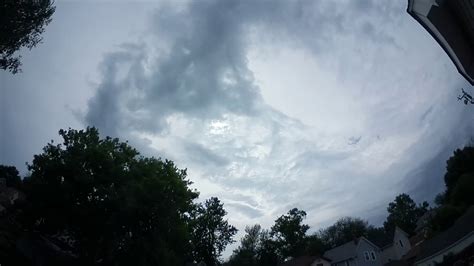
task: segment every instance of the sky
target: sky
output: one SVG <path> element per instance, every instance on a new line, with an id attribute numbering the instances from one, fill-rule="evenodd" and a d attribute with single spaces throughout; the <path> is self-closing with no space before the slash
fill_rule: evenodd
<path id="1" fill-rule="evenodd" d="M 223 201 L 230 223 L 240 229 L 239 240 L 245 226 L 257 223 L 268 229 L 277 217 L 296 207 L 308 212 L 306 221 L 314 231 L 329 225 L 342 216 L 357 216 L 379 226 L 384 220 L 388 203 L 401 193 L 408 193 L 417 201 L 432 201 L 435 195 L 442 191 L 445 162 L 456 148 L 464 147 L 473 136 L 472 109 L 456 100 L 460 90 L 469 87 L 437 42 L 406 11 L 406 1 L 350 0 L 232 1 L 180 1 L 58 1 L 53 19 L 43 34 L 43 42 L 31 50 L 22 50 L 23 72 L 15 75 L 0 71 L 0 164 L 15 165 L 26 175 L 26 166 L 49 140 L 59 140 L 57 132 L 60 128 L 97 126 L 102 134 L 127 140 L 144 155 L 171 159 L 181 168 L 187 168 L 189 178 L 200 192 L 200 201 L 215 195 Z"/>

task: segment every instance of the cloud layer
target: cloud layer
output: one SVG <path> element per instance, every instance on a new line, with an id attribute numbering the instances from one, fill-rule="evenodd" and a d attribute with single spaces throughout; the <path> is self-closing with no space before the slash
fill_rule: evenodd
<path id="1" fill-rule="evenodd" d="M 52 78 L 40 66 L 59 62 L 51 56 L 58 52 L 74 55 L 66 42 L 45 52 L 48 58 L 35 59 L 38 73 L 21 80 L 1 75 L 6 90 L 2 90 L 1 119 L 7 126 L 0 138 L 0 163 L 30 159 L 23 154 L 36 153 L 38 149 L 33 143 L 45 143 L 58 128 L 69 124 L 84 109 L 81 124 L 98 126 L 102 134 L 126 138 L 146 155 L 160 156 L 175 160 L 179 166 L 188 168 L 190 178 L 201 192 L 201 199 L 216 195 L 224 201 L 231 222 L 241 229 L 248 224 L 259 223 L 268 228 L 279 215 L 295 206 L 308 211 L 308 222 L 314 229 L 327 225 L 342 216 L 351 215 L 366 218 L 377 224 L 384 218 L 386 205 L 400 192 L 409 192 L 418 200 L 429 200 L 442 189 L 443 164 L 454 148 L 465 145 L 473 130 L 472 111 L 455 100 L 460 87 L 467 86 L 442 50 L 423 28 L 406 14 L 406 3 L 393 1 L 211 1 L 162 2 L 144 19 L 144 12 L 130 4 L 131 13 L 126 21 L 144 21 L 145 28 L 138 35 L 135 27 L 133 38 L 126 35 L 116 38 L 120 45 L 106 49 L 96 74 L 97 56 L 83 65 L 95 76 L 85 93 L 73 86 L 79 77 L 71 78 L 54 67 L 57 75 Z M 13 112 L 34 84 L 43 84 L 44 77 L 50 77 L 45 93 L 29 98 L 21 112 Z M 53 26 L 67 21 L 78 8 L 62 9 L 66 14 L 52 23 L 53 35 L 63 32 Z M 24 142 L 11 140 L 16 135 L 25 133 L 24 127 L 41 133 Z M 74 106 L 75 113 L 62 105 L 48 107 L 46 95 L 53 95 L 54 101 Z M 117 23 L 125 14 L 118 8 L 107 16 Z M 104 17 L 101 12 L 82 18 L 83 22 Z M 35 126 L 39 115 L 50 118 Z M 103 25 L 103 33 L 118 27 Z M 34 106 L 41 106 L 45 111 L 38 112 Z M 65 75 L 64 81 L 54 83 Z M 72 73 L 82 73 L 71 68 Z"/>

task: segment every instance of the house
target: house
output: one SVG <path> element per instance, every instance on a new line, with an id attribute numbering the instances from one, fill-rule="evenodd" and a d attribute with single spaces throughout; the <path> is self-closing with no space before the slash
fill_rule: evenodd
<path id="1" fill-rule="evenodd" d="M 388 235 L 391 236 L 389 240 L 383 243 L 379 243 L 375 242 L 381 249 L 381 258 L 383 265 L 393 261 L 398 261 L 402 259 L 402 257 L 410 251 L 411 247 L 410 239 L 408 234 L 398 227 L 394 227 L 396 228 Z"/>
<path id="2" fill-rule="evenodd" d="M 445 51 L 461 74 L 465 77 L 467 81 L 474 85 L 474 2 L 471 0 L 408 0 L 407 12 L 415 19 L 426 29 Z"/>
<path id="3" fill-rule="evenodd" d="M 328 258 L 319 256 L 300 256 L 302 257 L 297 257 L 287 261 L 280 265 L 281 266 L 330 266 L 332 261 Z"/>
<path id="4" fill-rule="evenodd" d="M 324 253 L 324 257 L 330 258 L 332 266 L 350 266 L 355 265 L 359 266 L 372 265 L 383 265 L 381 254 L 381 249 L 376 245 L 364 237 L 359 237 L 359 238 L 327 251 Z"/>
<path id="5" fill-rule="evenodd" d="M 440 263 L 444 260 L 445 256 L 455 255 L 460 253 L 472 246 L 474 242 L 474 206 L 471 206 L 450 228 L 436 235 L 432 238 L 421 243 L 419 252 L 415 260 L 414 265 L 419 266 L 432 266 Z"/>

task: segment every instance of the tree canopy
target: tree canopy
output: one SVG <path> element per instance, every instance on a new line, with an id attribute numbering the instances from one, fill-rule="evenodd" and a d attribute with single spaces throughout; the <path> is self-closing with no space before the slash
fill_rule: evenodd
<path id="1" fill-rule="evenodd" d="M 224 218 L 227 213 L 224 209 L 222 204 L 218 198 L 212 197 L 204 202 L 203 204 L 198 204 L 191 213 L 190 218 L 190 223 L 193 247 L 193 257 L 196 262 L 204 262 L 209 266 L 219 265 L 218 259 L 228 244 L 234 242 L 233 237 L 237 232 L 236 228 L 228 223 Z"/>
<path id="2" fill-rule="evenodd" d="M 303 254 L 305 247 L 306 233 L 309 228 L 307 224 L 302 223 L 306 216 L 306 212 L 297 208 L 293 208 L 286 214 L 279 217 L 275 222 L 270 231 L 270 235 L 275 238 L 277 250 L 283 259 L 290 257 L 295 257 Z"/>
<path id="3" fill-rule="evenodd" d="M 126 143 L 109 137 L 101 139 L 96 128 L 88 128 L 84 130 L 63 130 L 59 131 L 64 143 L 55 145 L 52 141 L 45 147 L 42 154 L 35 155 L 32 164 L 28 166 L 31 175 L 27 180 L 27 192 L 32 206 L 29 219 L 35 230 L 50 235 L 58 234 L 67 235 L 74 239 L 72 247 L 84 265 L 106 264 L 125 265 L 139 262 L 140 265 L 175 265 L 183 260 L 188 248 L 189 239 L 187 233 L 186 216 L 193 209 L 192 201 L 199 195 L 188 187 L 191 183 L 186 178 L 186 170 L 179 170 L 172 161 L 144 157 Z"/>
<path id="4" fill-rule="evenodd" d="M 416 223 L 421 216 L 427 211 L 429 206 L 426 201 L 417 206 L 413 199 L 407 194 L 404 193 L 397 196 L 394 201 L 389 203 L 387 210 L 389 214 L 385 222 L 384 223 L 384 227 L 387 232 L 390 232 L 394 230 L 395 226 L 399 227 L 410 235 L 414 233 L 416 227 Z"/>
<path id="5" fill-rule="evenodd" d="M 15 54 L 23 47 L 31 49 L 37 45 L 42 39 L 41 35 L 44 31 L 44 27 L 51 22 L 51 17 L 55 10 L 52 0 L 7 0 L 0 2 L 0 68 L 11 72 L 15 74 L 20 71 L 21 61 L 21 56 Z"/>
<path id="6" fill-rule="evenodd" d="M 238 248 L 234 250 L 232 255 L 229 260 L 229 264 L 235 266 L 253 266 L 260 265 L 259 260 L 258 252 L 261 247 L 262 243 L 261 242 L 262 238 L 261 236 L 263 232 L 260 225 L 257 224 L 252 226 L 246 226 L 245 231 L 244 237 L 240 240 L 240 244 Z"/>
<path id="7" fill-rule="evenodd" d="M 363 220 L 359 218 L 349 217 L 343 217 L 338 220 L 332 225 L 322 230 L 320 230 L 319 234 L 322 240 L 331 248 L 338 246 L 362 236 L 366 236 L 369 227 L 368 222 Z"/>
<path id="8" fill-rule="evenodd" d="M 438 205 L 435 216 L 431 222 L 431 229 L 435 232 L 444 230 L 450 227 L 458 217 L 462 215 L 468 207 L 474 204 L 473 194 L 474 192 L 474 147 L 472 143 L 462 149 L 455 150 L 452 156 L 447 160 L 446 167 L 446 172 L 444 179 L 446 187 L 445 191 L 436 197 L 436 202 Z"/>
<path id="9" fill-rule="evenodd" d="M 0 165 L 0 178 L 5 178 L 6 184 L 6 186 L 18 188 L 21 186 L 21 178 L 18 171 L 15 166 L 12 166 Z"/>

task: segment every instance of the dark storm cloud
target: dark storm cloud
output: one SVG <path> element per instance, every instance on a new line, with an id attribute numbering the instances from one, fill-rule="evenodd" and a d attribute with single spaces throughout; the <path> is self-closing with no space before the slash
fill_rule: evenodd
<path id="1" fill-rule="evenodd" d="M 365 22 L 362 28 L 348 28 L 342 24 L 348 18 L 342 14 L 348 11 L 343 7 L 335 7 L 323 1 L 261 1 L 257 2 L 243 1 L 192 1 L 189 5 L 179 10 L 164 6 L 155 13 L 152 30 L 157 36 L 148 45 L 153 47 L 158 42 L 166 45 L 155 50 L 158 56 L 151 56 L 151 52 L 145 45 L 124 47 L 120 51 L 106 55 L 101 67 L 102 78 L 96 94 L 90 101 L 86 120 L 88 124 L 97 126 L 106 134 L 118 135 L 120 131 L 136 130 L 157 133 L 166 129 L 167 123 L 166 118 L 173 114 L 180 114 L 201 119 L 215 119 L 226 113 L 253 115 L 258 114 L 262 101 L 258 87 L 254 83 L 253 74 L 248 67 L 246 53 L 249 31 L 257 27 L 265 38 L 274 38 L 302 44 L 317 53 L 330 45 L 336 33 L 357 32 L 374 40 L 378 38 L 369 22 Z M 354 9 L 355 15 L 369 12 L 377 6 L 369 1 L 360 2 L 361 8 Z"/>

